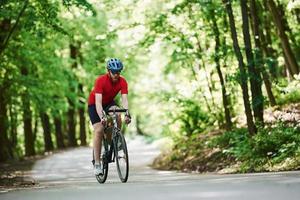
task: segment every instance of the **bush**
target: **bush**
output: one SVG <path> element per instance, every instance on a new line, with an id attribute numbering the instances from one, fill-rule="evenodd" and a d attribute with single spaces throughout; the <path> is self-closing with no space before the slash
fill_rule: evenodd
<path id="1" fill-rule="evenodd" d="M 211 126 L 214 122 L 215 120 L 213 116 L 202 110 L 202 109 L 198 102 L 191 100 L 187 99 L 178 99 L 177 103 L 180 110 L 180 112 L 178 112 L 178 115 L 174 117 L 174 120 L 179 122 L 180 126 L 180 132 L 187 136 L 189 136 L 203 132 L 207 127 Z"/>
<path id="2" fill-rule="evenodd" d="M 277 102 L 279 105 L 283 105 L 289 103 L 296 103 L 300 101 L 300 74 L 295 76 L 295 80 L 289 82 L 288 83 L 286 79 L 282 80 L 276 86 L 275 94 L 276 96 Z"/>
<path id="3" fill-rule="evenodd" d="M 266 170 L 268 166 L 277 164 L 284 161 L 286 158 L 290 158 L 295 157 L 299 150 L 300 142 L 300 132 L 299 128 L 289 127 L 282 123 L 279 123 L 272 127 L 259 128 L 257 134 L 250 138 L 246 129 L 237 129 L 232 131 L 226 132 L 224 134 L 213 139 L 210 144 L 213 147 L 217 147 L 221 148 L 224 154 L 229 154 L 235 157 L 237 161 L 239 161 L 242 163 L 240 168 L 241 172 L 262 171 Z"/>

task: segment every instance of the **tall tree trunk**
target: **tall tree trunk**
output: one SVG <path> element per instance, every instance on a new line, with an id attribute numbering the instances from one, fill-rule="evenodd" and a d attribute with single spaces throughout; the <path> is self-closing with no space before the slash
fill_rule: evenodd
<path id="1" fill-rule="evenodd" d="M 227 98 L 225 82 L 223 76 L 220 65 L 220 56 L 219 58 L 220 52 L 220 34 L 218 26 L 216 22 L 214 11 L 211 14 L 213 27 L 212 27 L 215 37 L 215 54 L 214 58 L 216 65 L 218 75 L 220 80 L 222 91 L 222 100 L 224 109 L 226 125 L 226 130 L 231 130 L 232 126 L 231 116 L 230 113 L 230 107 L 228 98 Z"/>
<path id="2" fill-rule="evenodd" d="M 260 71 L 256 65 L 252 51 L 251 39 L 250 38 L 249 24 L 248 13 L 247 0 L 241 0 L 241 5 L 242 17 L 243 25 L 242 25 L 244 40 L 246 57 L 247 59 L 247 66 L 249 74 L 250 81 L 250 85 L 252 96 L 252 106 L 254 114 L 255 122 L 263 124 L 263 113 L 264 109 L 263 104 L 263 97 L 261 88 L 262 80 L 261 78 Z"/>
<path id="3" fill-rule="evenodd" d="M 44 148 L 46 152 L 48 151 L 52 151 L 54 149 L 51 135 L 51 127 L 49 118 L 48 114 L 44 112 L 40 112 L 40 116 L 43 129 L 44 135 Z"/>
<path id="4" fill-rule="evenodd" d="M 277 1 L 278 6 L 277 7 L 280 14 L 280 16 L 283 22 L 283 25 L 285 32 L 291 41 L 293 45 L 292 44 L 291 48 L 294 47 L 294 54 L 296 55 L 300 55 L 300 49 L 292 30 L 289 25 L 286 17 L 284 16 L 286 16 L 284 6 L 281 2 Z"/>
<path id="5" fill-rule="evenodd" d="M 10 158 L 9 151 L 10 146 L 8 143 L 8 128 L 7 111 L 8 107 L 6 92 L 8 89 L 6 81 L 5 80 L 0 82 L 0 133 L 0 162 L 4 161 Z M 9 19 L 3 19 L 0 23 L 0 52 L 3 46 L 2 44 L 4 43 L 6 36 L 10 29 L 11 23 Z M 6 77 L 6 74 L 3 75 Z M 5 69 L 4 72 L 5 73 Z"/>
<path id="6" fill-rule="evenodd" d="M 58 149 L 60 149 L 65 148 L 63 135 L 62 132 L 62 122 L 60 118 L 61 117 L 55 116 L 54 118 L 55 130 L 56 144 Z"/>
<path id="7" fill-rule="evenodd" d="M 266 53 L 267 52 L 266 48 L 262 46 L 261 39 L 263 37 L 261 32 L 260 29 L 260 22 L 257 12 L 258 7 L 256 6 L 256 2 L 255 0 L 251 0 L 250 3 L 250 11 L 252 19 L 252 28 L 254 35 L 255 47 L 256 45 L 255 54 L 256 64 L 261 67 L 260 68 L 262 73 L 263 79 L 266 89 L 267 93 L 271 106 L 277 105 L 276 104 L 275 98 L 272 91 L 272 88 L 269 76 L 263 64 L 263 55 L 261 49 L 264 49 Z"/>
<path id="8" fill-rule="evenodd" d="M 26 156 L 30 156 L 35 155 L 34 141 L 34 137 L 32 127 L 32 112 L 30 108 L 30 100 L 27 93 L 27 90 L 25 90 L 22 95 L 21 97 L 23 105 L 23 120 L 24 126 L 25 146 L 25 154 Z M 21 73 L 25 78 L 28 74 L 28 72 L 26 68 L 22 66 Z"/>
<path id="9" fill-rule="evenodd" d="M 7 112 L 7 108 L 6 97 L 4 91 L 5 87 L 4 89 L 0 84 L 1 93 L 0 91 L 0 162 L 2 162 L 10 158 L 9 147 L 7 133 L 8 135 L 8 127 Z"/>
<path id="10" fill-rule="evenodd" d="M 235 24 L 234 18 L 232 10 L 231 1 L 229 0 L 223 0 L 224 6 L 225 4 L 226 9 L 229 19 L 230 28 L 231 32 L 231 36 L 233 41 L 234 50 L 239 64 L 240 76 L 240 82 L 242 90 L 246 117 L 247 118 L 247 122 L 248 130 L 250 135 L 254 135 L 257 131 L 254 123 L 250 104 L 249 99 L 248 89 L 247 80 L 247 76 L 244 64 L 243 59 L 238 42 Z"/>
<path id="11" fill-rule="evenodd" d="M 23 109 L 23 119 L 24 127 L 25 145 L 25 154 L 26 156 L 30 156 L 35 155 L 34 142 L 34 138 L 32 128 L 32 113 L 30 107 L 30 102 L 27 95 L 25 94 L 22 95 Z"/>
<path id="12" fill-rule="evenodd" d="M 222 20 L 223 18 L 222 23 L 224 34 L 221 34 L 220 36 L 221 41 L 222 53 L 224 55 L 223 60 L 223 64 L 222 68 L 226 69 L 228 65 L 227 64 L 227 57 L 228 53 L 227 42 L 226 34 L 228 33 L 228 29 L 229 27 L 226 13 L 223 13 Z M 228 102 L 230 112 L 231 110 L 230 116 L 231 114 L 231 118 L 234 117 L 234 111 L 232 105 L 231 98 L 233 95 L 231 97 L 231 92 L 227 92 L 226 90 L 226 95 Z M 229 75 L 225 74 L 225 80 L 228 80 L 228 76 Z"/>
<path id="13" fill-rule="evenodd" d="M 295 55 L 294 54 L 292 50 L 289 42 L 288 37 L 285 31 L 284 21 L 280 14 L 278 9 L 274 1 L 272 0 L 264 0 L 266 1 L 270 12 L 273 18 L 273 20 L 277 28 L 278 35 L 280 39 L 282 47 L 286 57 L 285 58 L 287 59 L 286 62 L 288 64 L 289 70 L 292 76 L 299 73 L 299 67 L 296 61 Z"/>
<path id="14" fill-rule="evenodd" d="M 81 146 L 85 146 L 87 145 L 86 138 L 86 133 L 85 120 L 86 122 L 85 115 L 85 102 L 80 101 L 79 104 L 80 102 L 79 113 L 80 129 L 80 136 Z M 82 84 L 79 84 L 79 91 L 81 95 L 80 96 L 84 95 L 83 94 L 83 88 Z"/>
<path id="15" fill-rule="evenodd" d="M 76 127 L 75 122 L 75 111 L 74 107 L 75 107 L 74 103 L 69 100 L 69 105 L 70 107 L 68 111 L 68 140 L 69 146 L 73 147 L 76 146 L 77 146 L 76 136 L 76 132 L 75 127 Z"/>
<path id="16" fill-rule="evenodd" d="M 76 135 L 76 127 L 75 118 L 76 114 L 75 109 L 75 104 L 74 104 L 72 99 L 68 99 L 69 104 L 68 117 L 68 136 L 69 146 L 77 146 Z M 77 68 L 77 61 L 78 51 L 77 47 L 72 44 L 70 44 L 70 56 L 72 60 L 73 64 L 72 63 L 72 68 Z M 70 86 L 70 92 L 74 94 L 76 93 L 76 89 L 74 86 Z"/>
<path id="17" fill-rule="evenodd" d="M 85 146 L 87 145 L 86 138 L 86 129 L 85 108 L 86 108 L 85 101 L 83 101 L 81 100 L 86 98 L 85 97 L 83 90 L 83 84 L 79 82 L 78 87 L 79 97 L 82 97 L 80 98 L 79 99 L 79 108 L 78 110 L 79 114 L 79 118 L 80 124 L 79 122 L 80 128 L 80 136 L 81 146 Z M 83 64 L 83 57 L 81 52 L 80 51 L 81 43 L 79 42 L 77 46 L 77 56 L 79 61 L 82 66 Z M 74 67 L 77 67 L 75 64 Z"/>

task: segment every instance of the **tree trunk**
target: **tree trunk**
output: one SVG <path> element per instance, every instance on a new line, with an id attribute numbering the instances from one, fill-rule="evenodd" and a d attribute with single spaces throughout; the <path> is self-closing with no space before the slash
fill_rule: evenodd
<path id="1" fill-rule="evenodd" d="M 75 109 L 75 104 L 72 102 L 75 100 L 69 99 L 68 100 L 69 104 L 68 117 L 68 136 L 69 146 L 77 146 L 76 135 L 76 127 L 75 118 L 76 114 Z M 78 51 L 77 47 L 72 44 L 70 44 L 70 56 L 72 60 L 73 64 L 72 63 L 72 68 L 75 69 L 77 68 L 77 62 L 76 60 L 78 55 Z M 75 87 L 71 85 L 70 88 L 70 92 L 74 94 L 76 93 L 76 89 Z"/>
<path id="2" fill-rule="evenodd" d="M 282 3 L 278 2 L 278 6 L 277 7 L 280 14 L 280 16 L 283 22 L 283 26 L 285 31 L 286 34 L 287 32 L 287 35 L 291 41 L 293 45 L 292 47 L 291 45 L 291 48 L 294 47 L 294 55 L 300 55 L 300 51 L 299 46 L 296 40 L 295 36 L 292 31 L 292 30 L 289 25 L 286 17 L 284 16 L 286 16 L 284 6 Z"/>
<path id="3" fill-rule="evenodd" d="M 23 109 L 23 119 L 24 127 L 25 145 L 25 154 L 26 156 L 30 156 L 35 155 L 34 142 L 34 138 L 32 128 L 32 113 L 30 107 L 30 102 L 26 94 L 24 94 L 22 95 Z"/>
<path id="4" fill-rule="evenodd" d="M 69 146 L 73 147 L 76 146 L 77 146 L 76 136 L 76 132 L 75 127 L 76 127 L 75 122 L 75 113 L 74 104 L 70 101 L 69 100 L 69 105 L 70 107 L 68 111 L 68 136 Z"/>
<path id="5" fill-rule="evenodd" d="M 87 145 L 86 138 L 86 133 L 85 120 L 86 122 L 85 115 L 85 103 L 81 101 L 79 101 L 80 106 L 79 108 L 79 112 L 80 128 L 80 136 L 81 146 L 85 146 Z M 82 84 L 79 84 L 79 91 L 81 95 L 80 96 L 84 95 L 83 94 L 83 88 Z"/>
<path id="6" fill-rule="evenodd" d="M 225 82 L 223 76 L 220 65 L 220 56 L 219 58 L 220 52 L 220 39 L 219 35 L 220 35 L 218 26 L 217 25 L 214 13 L 213 11 L 211 14 L 212 19 L 212 23 L 213 27 L 212 27 L 215 37 L 215 54 L 214 58 L 216 65 L 218 75 L 220 80 L 222 91 L 222 99 L 225 116 L 226 126 L 226 130 L 231 130 L 232 126 L 232 124 L 230 112 L 230 107 L 228 98 L 227 98 Z"/>
<path id="7" fill-rule="evenodd" d="M 40 112 L 40 116 L 43 129 L 44 133 L 44 148 L 46 152 L 51 151 L 54 149 L 51 135 L 51 127 L 49 118 L 48 114 L 44 112 Z"/>
<path id="8" fill-rule="evenodd" d="M 35 155 L 34 141 L 34 137 L 32 127 L 32 112 L 30 108 L 30 101 L 27 92 L 27 90 L 25 90 L 22 95 L 21 97 L 23 104 L 23 120 L 24 126 L 25 146 L 25 154 L 26 156 L 30 156 Z M 27 76 L 28 74 L 28 72 L 26 68 L 22 66 L 21 73 L 23 76 Z"/>
<path id="9" fill-rule="evenodd" d="M 236 30 L 233 13 L 232 10 L 231 1 L 229 0 L 223 0 L 224 6 L 225 4 L 226 9 L 229 19 L 230 28 L 231 32 L 231 36 L 233 41 L 234 50 L 239 64 L 240 76 L 240 82 L 242 90 L 246 117 L 247 118 L 247 122 L 248 130 L 250 135 L 254 135 L 256 132 L 256 128 L 254 123 L 250 104 L 249 99 L 248 89 L 247 80 L 247 76 L 244 64 L 243 59 L 238 42 Z"/>
<path id="10" fill-rule="evenodd" d="M 0 31 L 1 29 L 0 34 L 0 51 L 3 51 L 4 49 L 4 44 L 6 40 L 7 36 L 8 35 L 11 28 L 11 20 L 6 18 L 4 19 L 0 22 Z"/>
<path id="11" fill-rule="evenodd" d="M 249 29 L 248 9 L 247 4 L 247 0 L 241 0 L 242 21 L 243 21 L 242 27 L 243 31 L 244 40 L 246 57 L 247 59 L 247 65 L 250 81 L 250 87 L 252 95 L 252 107 L 254 114 L 255 122 L 263 124 L 263 109 L 264 111 L 263 102 L 263 97 L 261 88 L 262 80 L 261 78 L 260 71 L 255 64 L 254 57 L 253 58 L 252 48 Z"/>
<path id="12" fill-rule="evenodd" d="M 10 124 L 10 128 L 11 144 L 11 148 L 14 149 L 16 148 L 18 140 L 17 139 L 17 114 L 13 109 L 11 104 L 9 107 Z"/>
<path id="13" fill-rule="evenodd" d="M 255 0 L 251 0 L 250 5 L 250 11 L 252 19 L 252 28 L 254 35 L 255 47 L 256 45 L 255 54 L 256 63 L 259 67 L 260 66 L 263 78 L 270 104 L 272 106 L 276 105 L 275 97 L 274 96 L 272 91 L 272 87 L 269 76 L 263 64 L 263 55 L 261 50 L 262 48 L 265 52 L 266 53 L 267 52 L 266 47 L 263 47 L 261 42 L 261 38 L 263 38 L 263 35 L 261 31 L 260 30 L 260 22 L 257 12 L 258 6 L 257 8 Z"/>
<path id="14" fill-rule="evenodd" d="M 282 47 L 286 57 L 285 56 L 287 65 L 288 63 L 289 70 L 292 76 L 299 73 L 299 67 L 296 61 L 295 56 L 291 48 L 287 35 L 285 31 L 284 21 L 280 14 L 278 9 L 274 1 L 272 0 L 264 0 L 266 1 L 270 12 L 273 18 L 273 20 L 277 28 L 278 35 L 280 39 Z"/>
<path id="15" fill-rule="evenodd" d="M 58 117 L 54 117 L 55 131 L 56 140 L 56 144 L 58 149 L 61 149 L 65 147 L 64 142 L 62 131 L 62 122 L 60 118 Z"/>
<path id="16" fill-rule="evenodd" d="M 34 139 L 33 140 L 35 141 L 37 136 L 38 128 L 39 123 L 38 125 L 39 118 L 40 117 L 36 114 L 34 118 L 34 124 L 33 133 L 33 137 Z"/>
<path id="17" fill-rule="evenodd" d="M 293 13 L 294 13 L 295 16 L 297 21 L 298 25 L 300 24 L 300 8 L 295 8 Z"/>
<path id="18" fill-rule="evenodd" d="M 4 87 L 3 89 L 1 85 L 0 100 L 0 162 L 6 161 L 6 160 L 10 158 L 9 150 L 8 137 L 7 138 L 8 130 L 7 111 L 7 105 L 5 100 L 6 98 L 4 91 Z"/>
<path id="19" fill-rule="evenodd" d="M 8 127 L 7 112 L 8 106 L 6 101 L 7 101 L 6 93 L 7 89 L 7 85 L 5 79 L 3 82 L 1 79 L 0 86 L 0 162 L 4 161 L 10 158 L 9 150 L 10 146 L 8 143 Z M 3 19 L 0 23 L 0 52 L 1 50 L 6 37 L 6 35 L 10 28 L 11 24 L 10 20 L 8 19 Z M 6 75 L 6 73 L 5 75 L 4 73 L 4 78 Z M 5 69 L 4 72 L 5 73 Z"/>

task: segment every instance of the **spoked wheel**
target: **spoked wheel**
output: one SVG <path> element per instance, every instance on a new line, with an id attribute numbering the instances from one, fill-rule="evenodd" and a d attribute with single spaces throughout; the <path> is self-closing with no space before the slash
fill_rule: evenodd
<path id="1" fill-rule="evenodd" d="M 106 181 L 108 173 L 108 160 L 106 155 L 108 151 L 108 144 L 107 140 L 103 138 L 102 141 L 101 156 L 100 163 L 102 167 L 102 174 L 98 175 L 95 175 L 96 178 L 99 183 L 104 183 Z M 93 159 L 94 157 L 94 152 L 93 154 Z"/>
<path id="2" fill-rule="evenodd" d="M 114 144 L 115 146 L 115 153 L 117 168 L 119 177 L 122 182 L 127 182 L 129 170 L 129 163 L 128 152 L 126 142 L 124 137 L 122 133 L 120 131 L 117 135 L 117 138 L 116 136 Z"/>

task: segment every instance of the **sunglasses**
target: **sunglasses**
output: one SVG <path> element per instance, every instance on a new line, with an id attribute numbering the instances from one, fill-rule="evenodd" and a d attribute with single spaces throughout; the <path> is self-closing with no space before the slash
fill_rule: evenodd
<path id="1" fill-rule="evenodd" d="M 118 75 L 120 74 L 120 71 L 116 71 L 110 70 L 113 75 L 119 74 Z"/>

